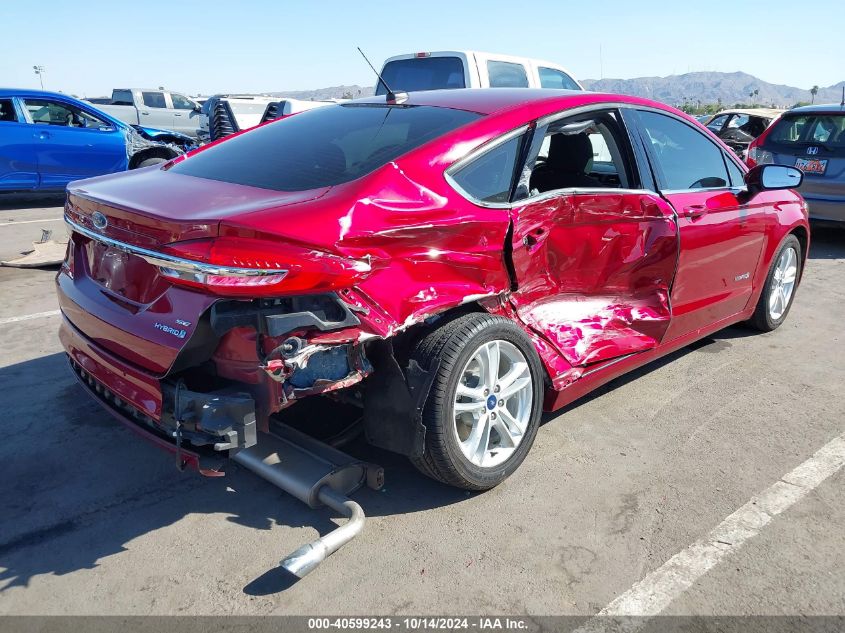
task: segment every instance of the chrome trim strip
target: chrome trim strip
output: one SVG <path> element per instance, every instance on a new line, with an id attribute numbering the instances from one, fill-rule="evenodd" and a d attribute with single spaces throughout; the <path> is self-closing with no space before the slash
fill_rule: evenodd
<path id="1" fill-rule="evenodd" d="M 137 246 L 128 244 L 99 234 L 76 223 L 65 214 L 64 219 L 70 229 L 93 240 L 133 255 L 140 257 L 152 265 L 189 273 L 196 273 L 236 277 L 248 277 L 287 274 L 288 270 L 284 269 L 259 269 L 218 266 L 185 259 L 157 252 Z"/>

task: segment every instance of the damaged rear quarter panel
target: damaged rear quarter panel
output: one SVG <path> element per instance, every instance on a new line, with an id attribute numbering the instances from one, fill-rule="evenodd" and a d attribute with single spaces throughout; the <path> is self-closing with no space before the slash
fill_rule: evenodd
<path id="1" fill-rule="evenodd" d="M 292 210 L 264 211 L 237 217 L 225 233 L 248 237 L 259 231 L 276 235 L 291 242 L 309 245 L 329 255 L 349 258 L 369 267 L 371 271 L 355 287 L 340 293 L 343 300 L 356 310 L 364 331 L 375 336 L 387 336 L 449 308 L 506 291 L 510 284 L 504 257 L 504 248 L 510 220 L 507 210 L 477 207 L 463 198 L 448 185 L 442 173 L 454 159 L 448 154 L 431 157 L 431 152 L 417 150 L 361 179 L 334 187 L 324 196 Z"/>

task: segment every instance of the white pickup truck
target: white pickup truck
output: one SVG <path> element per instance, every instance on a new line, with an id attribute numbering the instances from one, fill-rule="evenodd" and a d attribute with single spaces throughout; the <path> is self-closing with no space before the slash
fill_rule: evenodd
<path id="1" fill-rule="evenodd" d="M 201 107 L 196 101 L 182 94 L 164 90 L 163 89 L 113 89 L 112 99 L 89 99 L 97 108 L 126 123 L 148 127 L 174 131 L 196 138 L 200 127 L 200 117 Z"/>
<path id="2" fill-rule="evenodd" d="M 582 86 L 567 69 L 554 63 L 528 58 L 474 51 L 436 51 L 405 54 L 389 57 L 383 65 L 381 76 L 389 89 L 398 92 L 407 92 L 440 89 L 473 88 L 499 88 L 503 87 L 583 90 Z M 379 80 L 375 91 L 377 95 L 387 94 L 388 90 Z"/>

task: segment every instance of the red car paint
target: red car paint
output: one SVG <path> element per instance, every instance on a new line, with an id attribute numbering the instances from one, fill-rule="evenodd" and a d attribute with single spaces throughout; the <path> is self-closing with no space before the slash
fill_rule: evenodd
<path id="1" fill-rule="evenodd" d="M 328 332 L 294 331 L 311 346 L 347 345 L 358 350 L 370 340 L 390 338 L 460 305 L 504 316 L 516 322 L 533 342 L 549 376 L 545 408 L 557 409 L 617 376 L 752 314 L 774 253 L 787 234 L 797 233 L 806 253 L 809 229 L 800 197 L 792 191 L 767 191 L 747 200 L 736 190 L 582 192 L 503 206 L 480 205 L 465 198 L 443 176 L 448 168 L 487 142 L 552 114 L 596 106 L 656 109 L 687 121 L 729 152 L 717 137 L 678 110 L 651 101 L 618 95 L 506 89 L 425 92 L 411 95 L 412 104 L 468 110 L 485 116 L 404 154 L 365 176 L 343 184 L 300 192 L 280 192 L 172 173 L 168 167 L 205 151 L 205 147 L 168 165 L 73 183 L 68 189 L 67 218 L 91 233 L 162 253 L 195 253 L 200 260 L 217 239 L 236 249 L 238 244 L 278 245 L 277 255 L 292 272 L 276 288 L 279 296 L 332 288 L 361 324 Z M 152 264 L 120 253 L 77 231 L 70 242 L 68 260 L 56 279 L 64 319 L 61 339 L 72 359 L 102 385 L 158 421 L 162 402 L 159 385 L 195 334 L 202 315 L 219 296 L 165 279 Z M 268 416 L 302 396 L 347 388 L 365 379 L 371 370 L 358 353 L 348 376 L 295 392 L 282 386 L 291 369 L 281 362 L 262 364 L 259 352 L 268 353 L 290 335 L 258 338 L 254 328 L 240 327 L 227 331 L 210 357 L 220 377 L 255 387 L 259 428 L 266 429 Z M 184 315 L 181 337 L 153 327 Z M 96 229 L 92 220 L 95 211 L 110 219 L 106 229 Z"/>

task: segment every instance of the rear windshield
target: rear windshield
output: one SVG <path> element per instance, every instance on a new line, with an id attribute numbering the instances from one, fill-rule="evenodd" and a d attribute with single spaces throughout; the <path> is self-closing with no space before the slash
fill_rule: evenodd
<path id="1" fill-rule="evenodd" d="M 845 114 L 814 114 L 803 114 L 785 115 L 775 123 L 767 139 L 766 145 L 794 146 L 798 147 L 809 146 L 819 146 L 823 151 L 835 153 L 839 155 L 845 154 Z"/>
<path id="2" fill-rule="evenodd" d="M 433 90 L 438 89 L 454 89 L 466 87 L 463 62 L 459 57 L 421 57 L 408 59 L 396 60 L 386 63 L 382 71 L 382 77 L 391 90 L 404 92 Z M 385 95 L 387 91 L 382 82 L 378 82 L 375 95 Z"/>
<path id="3" fill-rule="evenodd" d="M 170 171 L 198 177 L 281 191 L 299 191 L 335 185 L 353 180 L 367 174 L 426 142 L 479 118 L 479 114 L 460 110 L 423 106 L 389 106 L 378 104 L 345 104 L 317 108 L 265 125 L 206 149 L 172 167 Z"/>

